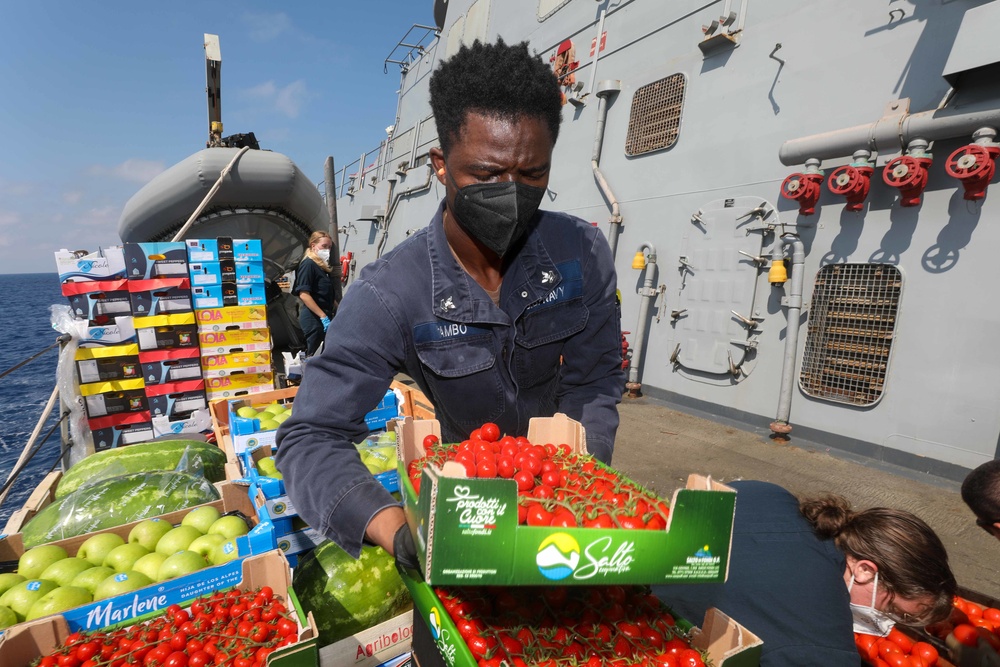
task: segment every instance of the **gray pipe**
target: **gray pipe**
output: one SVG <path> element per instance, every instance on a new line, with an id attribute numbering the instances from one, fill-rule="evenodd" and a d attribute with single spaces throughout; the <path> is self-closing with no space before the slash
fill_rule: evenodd
<path id="1" fill-rule="evenodd" d="M 650 307 L 658 292 L 655 287 L 657 270 L 656 263 L 656 251 L 653 245 L 649 243 L 643 243 L 636 251 L 640 253 L 646 251 L 646 264 L 643 285 L 639 292 L 641 299 L 633 355 L 629 370 L 626 386 L 630 397 L 638 396 L 641 388 L 640 375 L 640 369 L 644 355 L 644 350 L 649 324 L 649 315 Z"/>
<path id="2" fill-rule="evenodd" d="M 611 207 L 610 224 L 608 238 L 613 258 L 616 258 L 617 241 L 621 228 L 622 219 L 618 200 L 599 167 L 601 157 L 607 117 L 608 98 L 620 92 L 621 82 L 608 80 L 601 82 L 598 92 L 598 112 L 591 166 L 599 188 Z"/>
<path id="3" fill-rule="evenodd" d="M 784 436 L 792 430 L 789 421 L 795 370 L 795 363 L 800 325 L 800 318 L 803 301 L 804 268 L 805 256 L 804 245 L 796 235 L 786 234 L 776 246 L 773 258 L 782 259 L 784 255 L 782 246 L 792 246 L 792 264 L 790 280 L 790 289 L 786 299 L 787 311 L 786 339 L 776 419 L 770 426 L 773 433 Z"/>
<path id="4" fill-rule="evenodd" d="M 339 303 L 342 299 L 341 264 L 339 260 L 340 255 L 339 251 L 340 247 L 336 194 L 334 159 L 329 155 L 324 162 L 325 198 L 330 221 L 329 231 L 333 244 L 331 251 L 331 260 L 330 265 L 332 269 L 331 274 L 334 291 L 334 300 Z"/>
<path id="5" fill-rule="evenodd" d="M 915 137 L 931 141 L 967 136 L 983 127 L 997 127 L 1000 123 L 1000 100 L 991 100 L 970 111 L 966 105 L 961 112 L 954 109 L 940 109 L 896 116 L 888 116 L 872 123 L 791 140 L 784 143 L 779 150 L 779 160 L 786 166 L 801 164 L 808 158 L 831 159 L 852 155 L 854 151 L 865 148 L 873 152 L 890 153 L 901 152 Z"/>

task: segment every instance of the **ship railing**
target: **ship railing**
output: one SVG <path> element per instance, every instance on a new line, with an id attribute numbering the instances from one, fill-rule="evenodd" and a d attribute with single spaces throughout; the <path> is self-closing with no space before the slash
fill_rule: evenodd
<path id="1" fill-rule="evenodd" d="M 56 405 L 60 403 L 59 398 L 59 386 L 57 382 L 40 416 L 17 461 L 8 474 L 7 478 L 0 488 L 0 506 L 2 506 L 10 490 L 32 459 L 55 432 L 62 427 L 65 420 L 69 414 L 69 410 L 62 410 L 58 421 L 42 436 L 42 431 Z M 64 334 L 57 338 L 55 342 L 0 373 L 0 380 L 42 356 L 54 348 L 63 346 L 70 341 L 70 335 Z M 56 459 L 53 468 L 61 463 L 65 450 Z"/>
<path id="2" fill-rule="evenodd" d="M 390 63 L 399 65 L 404 73 L 411 67 L 413 63 L 420 59 L 438 37 L 440 33 L 437 27 L 413 24 L 393 48 L 384 61 L 384 72 L 388 74 L 388 67 Z"/>

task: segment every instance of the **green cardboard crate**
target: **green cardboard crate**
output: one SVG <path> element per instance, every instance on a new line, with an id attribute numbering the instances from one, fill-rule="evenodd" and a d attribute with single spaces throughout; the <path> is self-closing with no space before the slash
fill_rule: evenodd
<path id="1" fill-rule="evenodd" d="M 405 571 L 400 574 L 414 601 L 414 614 L 420 615 L 421 623 L 414 616 L 414 629 L 413 648 L 421 667 L 477 667 L 478 663 L 431 586 L 417 578 L 418 574 L 413 571 Z M 685 619 L 676 617 L 678 627 L 685 630 L 693 628 L 691 639 L 692 647 L 706 652 L 714 667 L 758 667 L 763 643 L 757 636 L 717 609 L 711 607 L 706 612 L 701 628 L 695 627 Z"/>
<path id="2" fill-rule="evenodd" d="M 424 579 L 432 585 L 579 585 L 713 583 L 726 581 L 736 496 L 735 490 L 703 476 L 690 475 L 686 488 L 675 491 L 666 531 L 522 526 L 517 523 L 516 483 L 509 479 L 468 479 L 461 465 L 449 461 L 441 469 L 425 466 L 418 497 L 406 473 L 409 462 L 424 455 L 423 440 L 427 435 L 441 435 L 437 420 L 417 420 L 407 417 L 397 421 L 396 429 L 401 490 L 407 518 L 417 549 Z M 533 443 L 569 444 L 576 452 L 586 452 L 584 427 L 564 414 L 530 420 L 528 438 Z"/>

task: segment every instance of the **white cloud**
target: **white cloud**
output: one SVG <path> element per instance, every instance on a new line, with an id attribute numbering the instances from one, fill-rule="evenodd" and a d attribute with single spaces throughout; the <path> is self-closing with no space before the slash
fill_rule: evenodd
<path id="1" fill-rule="evenodd" d="M 70 191 L 63 193 L 62 198 L 65 203 L 71 204 L 75 204 L 79 203 L 82 199 L 84 194 L 82 191 Z"/>
<path id="2" fill-rule="evenodd" d="M 292 23 L 289 17 L 283 12 L 268 14 L 245 14 L 243 19 L 249 28 L 249 35 L 254 41 L 265 42 L 273 40 L 285 33 L 292 32 Z"/>
<path id="3" fill-rule="evenodd" d="M 104 226 L 112 229 L 117 224 L 119 216 L 119 208 L 115 206 L 110 205 L 97 208 L 92 208 L 76 216 L 75 221 L 78 224 L 88 226 Z"/>
<path id="4" fill-rule="evenodd" d="M 18 212 L 10 211 L 0 211 L 0 226 L 16 225 L 21 221 L 21 217 Z"/>
<path id="5" fill-rule="evenodd" d="M 242 94 L 247 97 L 262 99 L 269 99 L 274 97 L 276 91 L 276 87 L 273 81 L 267 81 L 251 88 L 242 90 Z"/>
<path id="6" fill-rule="evenodd" d="M 307 95 L 305 81 L 299 80 L 290 84 L 278 92 L 275 102 L 276 108 L 290 118 L 296 118 L 298 115 Z"/>
<path id="7" fill-rule="evenodd" d="M 305 81 L 299 79 L 283 87 L 278 87 L 274 81 L 267 81 L 239 92 L 243 97 L 258 100 L 279 113 L 289 118 L 297 118 L 309 95 Z"/>
<path id="8" fill-rule="evenodd" d="M 160 161 L 153 161 L 134 158 L 130 158 L 119 164 L 112 167 L 101 165 L 94 165 L 87 169 L 87 173 L 94 176 L 112 176 L 127 181 L 145 184 L 165 170 L 164 162 Z"/>

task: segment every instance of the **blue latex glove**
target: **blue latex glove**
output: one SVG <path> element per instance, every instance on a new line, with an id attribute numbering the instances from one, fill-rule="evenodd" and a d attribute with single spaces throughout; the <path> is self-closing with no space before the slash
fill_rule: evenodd
<path id="1" fill-rule="evenodd" d="M 331 321 L 329 317 L 321 317 L 321 322 L 324 332 L 326 332 L 329 326 Z"/>

